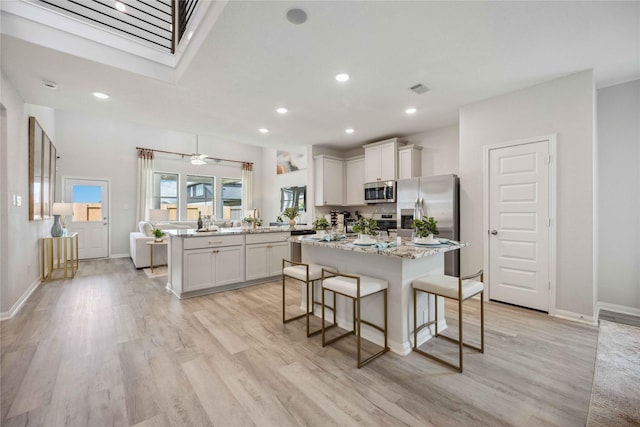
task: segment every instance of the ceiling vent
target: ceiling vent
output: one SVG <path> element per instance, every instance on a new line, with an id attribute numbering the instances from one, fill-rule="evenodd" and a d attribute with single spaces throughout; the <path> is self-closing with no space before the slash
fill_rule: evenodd
<path id="1" fill-rule="evenodd" d="M 421 94 L 425 93 L 429 91 L 429 88 L 422 84 L 417 84 L 409 88 L 411 90 L 417 94 Z"/>

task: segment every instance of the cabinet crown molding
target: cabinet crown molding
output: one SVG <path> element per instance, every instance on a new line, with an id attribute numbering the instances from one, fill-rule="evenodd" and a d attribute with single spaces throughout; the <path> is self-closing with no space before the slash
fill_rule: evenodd
<path id="1" fill-rule="evenodd" d="M 397 137 L 393 137 L 395 138 L 391 138 L 384 140 L 371 143 L 370 143 L 363 145 L 363 148 L 367 148 L 372 147 L 379 145 L 382 145 L 390 143 L 394 143 L 399 144 L 404 142 L 399 138 Z"/>

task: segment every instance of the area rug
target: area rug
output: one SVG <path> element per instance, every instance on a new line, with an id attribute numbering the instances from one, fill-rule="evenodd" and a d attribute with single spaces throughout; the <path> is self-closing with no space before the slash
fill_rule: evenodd
<path id="1" fill-rule="evenodd" d="M 600 320 L 595 371 L 587 423 L 587 427 L 604 426 L 640 426 L 640 328 L 638 327 Z"/>
<path id="2" fill-rule="evenodd" d="M 150 268 L 144 268 L 145 275 L 149 278 L 155 278 L 165 276 L 167 276 L 168 272 L 168 267 L 166 266 L 157 266 L 159 267 L 154 267 L 153 272 L 154 273 L 152 273 Z"/>

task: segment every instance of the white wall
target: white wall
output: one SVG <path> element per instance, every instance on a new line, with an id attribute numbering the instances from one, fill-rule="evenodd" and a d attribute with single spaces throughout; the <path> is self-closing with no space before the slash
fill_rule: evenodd
<path id="1" fill-rule="evenodd" d="M 630 82 L 598 90 L 598 115 L 599 199 L 598 203 L 599 215 L 599 255 L 598 300 L 604 303 L 633 308 L 637 312 L 640 307 L 640 116 L 640 79 Z"/>
<path id="2" fill-rule="evenodd" d="M 131 123 L 109 120 L 78 113 L 58 111 L 56 117 L 57 143 L 59 158 L 59 176 L 90 178 L 110 178 L 110 216 L 111 256 L 125 256 L 129 254 L 129 233 L 136 229 L 137 153 L 135 147 L 141 147 L 185 153 L 192 153 L 196 151 L 196 135 L 144 126 Z M 260 206 L 262 190 L 261 180 L 256 178 L 261 176 L 261 149 L 257 147 L 218 141 L 205 136 L 199 136 L 199 151 L 217 158 L 254 162 L 254 206 Z M 188 158 L 176 157 L 172 159 L 160 154 L 154 167 L 168 171 L 175 166 L 177 172 L 210 175 L 222 174 L 226 178 L 231 172 L 227 164 L 196 166 L 191 165 Z M 240 164 L 234 167 L 240 177 Z"/>
<path id="3" fill-rule="evenodd" d="M 460 111 L 461 239 L 471 242 L 471 246 L 461 252 L 462 270 L 466 274 L 483 266 L 483 241 L 485 234 L 483 227 L 483 147 L 515 140 L 557 133 L 557 280 L 556 309 L 589 317 L 593 315 L 595 282 L 594 231 L 594 148 L 595 144 L 594 129 L 595 92 L 593 72 L 589 70 L 463 107 Z"/>
<path id="4" fill-rule="evenodd" d="M 421 151 L 422 165 L 422 176 L 429 176 L 445 174 L 459 174 L 459 125 L 454 125 L 440 128 L 421 133 L 408 136 L 403 139 L 409 144 L 414 144 L 423 147 Z"/>
<path id="5" fill-rule="evenodd" d="M 28 150 L 28 116 L 34 115 L 51 140 L 57 145 L 57 139 L 54 123 L 54 113 L 52 109 L 25 104 L 11 83 L 3 73 L 1 77 L 1 86 L 0 101 L 6 110 L 6 119 L 3 124 L 7 128 L 2 130 L 3 143 L 3 159 L 2 163 L 3 173 L 8 179 L 4 186 L 9 197 L 0 202 L 9 205 L 4 210 L 2 239 L 7 242 L 6 265 L 6 270 L 0 275 L 3 279 L 0 288 L 0 316 L 4 317 L 15 311 L 23 299 L 38 285 L 40 264 L 39 249 L 39 239 L 50 234 L 52 220 L 28 221 L 28 201 L 29 197 L 28 174 L 29 155 Z M 14 206 L 9 200 L 14 194 L 22 198 L 22 206 Z"/>

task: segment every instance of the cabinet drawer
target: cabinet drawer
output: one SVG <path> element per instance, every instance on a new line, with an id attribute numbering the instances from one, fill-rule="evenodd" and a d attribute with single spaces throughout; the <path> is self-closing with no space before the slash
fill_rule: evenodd
<path id="1" fill-rule="evenodd" d="M 287 240 L 290 236 L 290 232 L 276 232 L 272 233 L 255 233 L 246 235 L 246 244 L 266 243 L 273 242 L 282 242 Z"/>
<path id="2" fill-rule="evenodd" d="M 194 237 L 184 238 L 184 250 L 215 247 L 236 245 L 240 245 L 244 244 L 244 235 L 230 235 L 228 236 L 214 235 L 210 236 Z"/>

